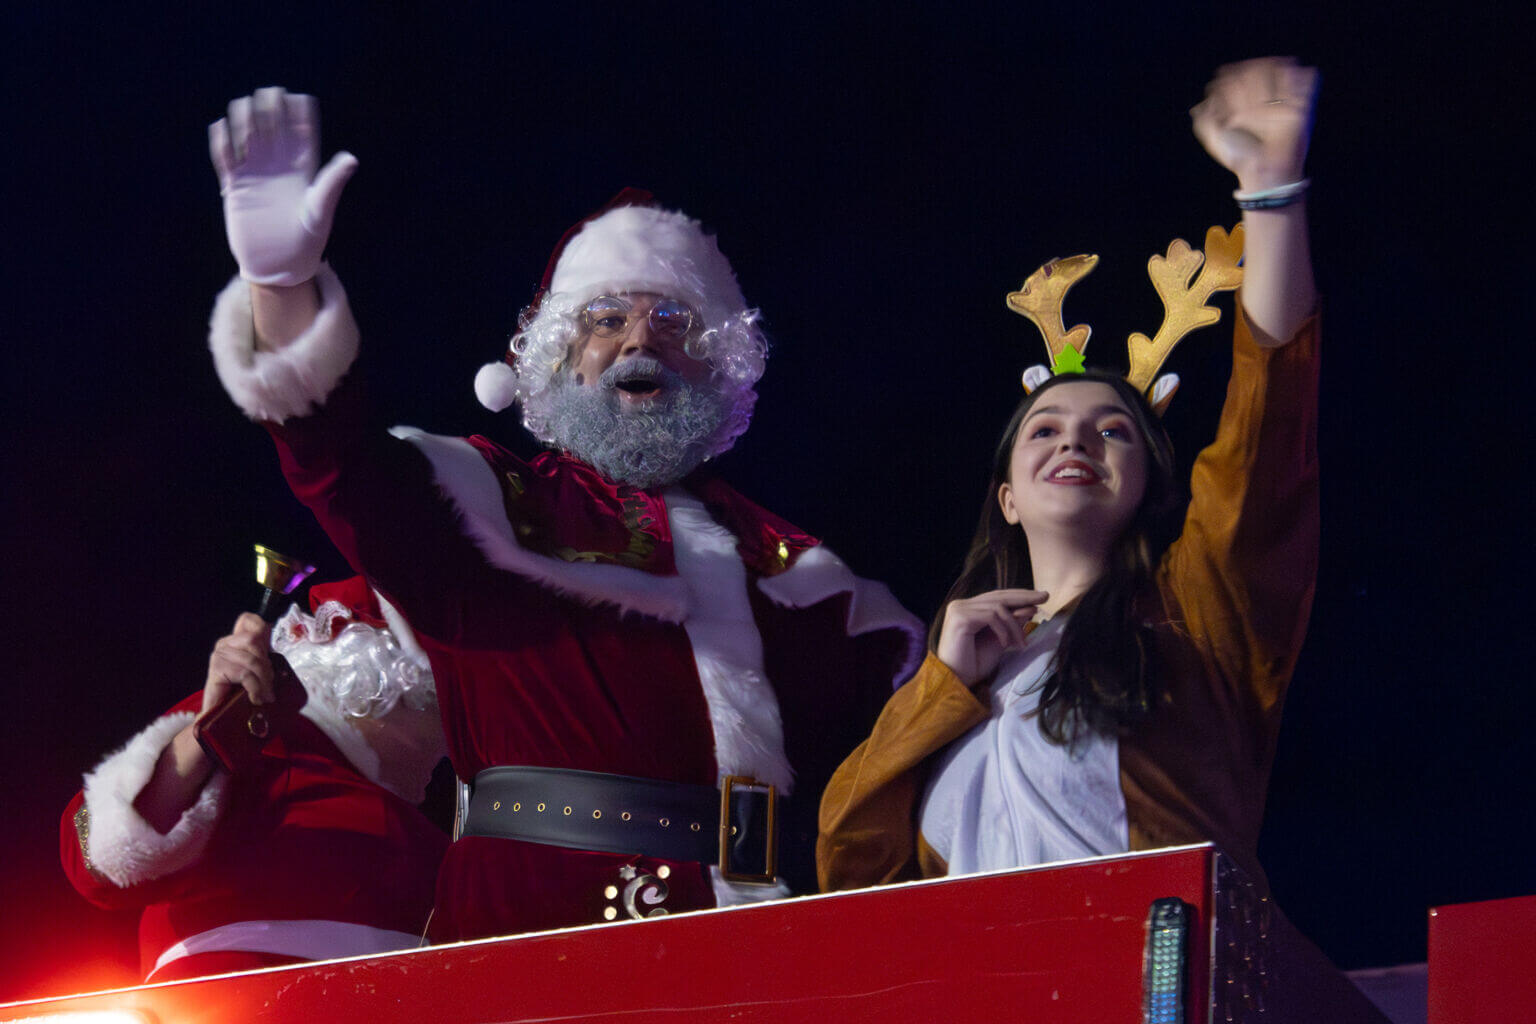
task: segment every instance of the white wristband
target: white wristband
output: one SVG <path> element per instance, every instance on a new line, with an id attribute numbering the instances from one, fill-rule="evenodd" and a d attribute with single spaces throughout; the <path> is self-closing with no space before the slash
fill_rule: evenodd
<path id="1" fill-rule="evenodd" d="M 1248 191 L 1238 190 L 1233 192 L 1233 196 L 1240 208 L 1246 210 L 1260 210 L 1277 208 L 1292 204 L 1304 196 L 1311 184 L 1310 178 L 1304 178 L 1297 181 L 1265 189 Z"/>

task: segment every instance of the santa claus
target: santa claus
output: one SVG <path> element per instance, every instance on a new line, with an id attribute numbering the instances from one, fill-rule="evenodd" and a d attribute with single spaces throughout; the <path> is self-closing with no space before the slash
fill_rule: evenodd
<path id="1" fill-rule="evenodd" d="M 494 409 L 518 403 L 526 427 L 552 449 L 525 463 L 491 441 L 378 427 L 351 369 L 360 341 L 341 283 L 321 258 L 337 200 L 357 161 L 341 153 L 320 170 L 315 100 L 268 88 L 235 102 L 211 130 L 211 152 L 222 185 L 227 232 L 241 274 L 217 300 L 210 339 L 221 380 L 242 409 L 273 432 L 288 481 L 353 565 L 409 619 L 433 666 L 449 753 L 465 791 L 459 833 L 439 875 L 433 937 L 448 940 L 659 914 L 814 890 L 815 808 L 823 783 L 920 650 L 920 627 L 882 585 L 860 579 L 813 538 L 736 493 L 711 468 L 748 426 L 766 353 L 765 339 L 724 255 L 696 221 L 629 191 L 566 235 L 503 360 L 480 372 L 475 390 Z"/>

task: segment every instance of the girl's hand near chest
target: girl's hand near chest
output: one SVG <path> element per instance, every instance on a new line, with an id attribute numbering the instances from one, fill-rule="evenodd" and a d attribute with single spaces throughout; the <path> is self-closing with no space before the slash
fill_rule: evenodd
<path id="1" fill-rule="evenodd" d="M 1044 591 L 1013 588 L 996 590 L 948 603 L 935 654 L 969 687 L 992 675 L 1005 652 L 1023 647 L 1039 606 L 1050 596 Z"/>

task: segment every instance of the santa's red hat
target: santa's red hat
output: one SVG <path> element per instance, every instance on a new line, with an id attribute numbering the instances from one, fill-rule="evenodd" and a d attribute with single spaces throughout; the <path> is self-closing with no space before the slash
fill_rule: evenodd
<path id="1" fill-rule="evenodd" d="M 556 247 L 533 305 L 522 316 L 525 327 L 549 296 L 560 296 L 563 305 L 575 309 L 598 295 L 638 292 L 659 293 L 685 302 L 699 314 L 706 330 L 740 317 L 748 310 L 733 270 L 713 236 L 705 233 L 699 222 L 682 213 L 655 207 L 650 192 L 627 188 L 597 212 L 569 230 Z M 517 357 L 510 348 L 505 360 L 483 366 L 476 379 L 476 393 L 483 405 L 498 412 L 519 399 L 517 374 L 511 366 Z"/>

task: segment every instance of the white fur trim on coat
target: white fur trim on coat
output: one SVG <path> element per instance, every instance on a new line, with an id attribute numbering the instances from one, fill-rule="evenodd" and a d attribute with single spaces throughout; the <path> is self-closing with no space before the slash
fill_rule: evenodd
<path id="1" fill-rule="evenodd" d="M 211 319 L 209 341 L 218 377 L 234 402 L 252 419 L 279 422 L 310 413 L 324 402 L 356 359 L 360 336 L 340 281 L 329 266 L 322 265 L 315 279 L 320 291 L 321 309 L 314 323 L 290 344 L 275 352 L 257 352 L 248 283 L 237 277 L 218 296 Z"/>
<path id="2" fill-rule="evenodd" d="M 711 719 L 719 783 L 726 775 L 749 775 L 775 786 L 786 795 L 792 792 L 793 774 L 784 749 L 782 719 L 775 694 L 765 674 L 762 639 L 751 611 L 745 568 L 737 552 L 737 538 L 710 517 L 701 500 L 676 487 L 664 494 L 677 568 L 691 596 L 691 612 L 684 624 Z"/>
<path id="3" fill-rule="evenodd" d="M 610 604 L 625 612 L 635 612 L 670 622 L 681 623 L 688 613 L 688 593 L 678 577 L 660 576 L 617 565 L 569 562 L 530 551 L 518 543 L 508 521 L 496 476 L 479 452 L 464 439 L 429 434 L 410 427 L 395 427 L 390 434 L 414 444 L 432 464 L 436 484 L 457 510 L 463 530 L 492 565 L 539 583 L 563 595 L 588 605 Z"/>
<path id="4" fill-rule="evenodd" d="M 161 953 L 145 982 L 153 982 L 157 973 L 169 964 L 188 956 L 227 951 L 266 953 L 315 961 L 374 955 L 419 947 L 422 936 L 357 923 L 325 920 L 245 920 L 218 926 L 182 939 Z"/>
<path id="5" fill-rule="evenodd" d="M 105 760 L 84 778 L 84 802 L 90 817 L 88 860 L 98 873 L 122 888 L 170 875 L 194 863 L 206 849 L 220 815 L 229 779 L 217 772 L 204 787 L 196 802 L 182 815 L 170 832 L 163 835 L 141 817 L 132 804 L 149 780 L 160 755 L 174 737 L 196 717 L 191 711 L 162 716 Z"/>
<path id="6" fill-rule="evenodd" d="M 906 680 L 921 662 L 925 651 L 925 631 L 921 622 L 904 608 L 884 584 L 857 576 L 834 554 L 822 544 L 801 553 L 792 565 L 782 573 L 758 581 L 759 590 L 778 605 L 803 609 L 842 592 L 851 594 L 845 625 L 848 636 L 855 636 L 888 628 L 902 631 L 908 638 L 907 657 L 892 682 L 898 685 Z"/>

